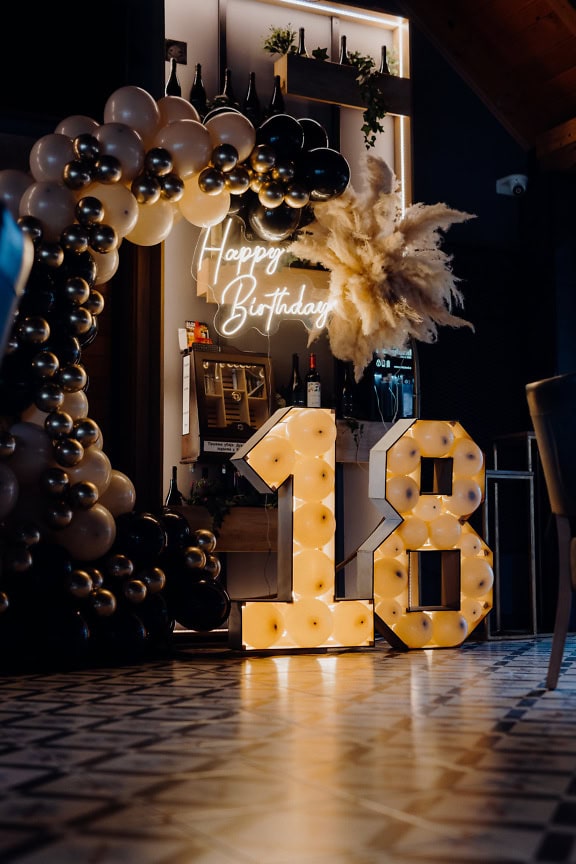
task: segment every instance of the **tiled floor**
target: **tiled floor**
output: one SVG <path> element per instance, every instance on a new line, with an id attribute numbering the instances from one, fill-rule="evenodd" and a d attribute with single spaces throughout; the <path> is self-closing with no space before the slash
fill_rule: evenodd
<path id="1" fill-rule="evenodd" d="M 476 862 L 576 862 L 576 635 L 569 636 L 558 690 L 543 689 L 551 638 L 467 643 L 460 648 L 397 652 L 382 640 L 371 650 L 271 657 L 238 655 L 221 642 L 203 646 L 180 642 L 173 657 L 127 666 L 43 674 L 27 673 L 0 676 L 0 861 L 32 864 L 381 864 Z"/>

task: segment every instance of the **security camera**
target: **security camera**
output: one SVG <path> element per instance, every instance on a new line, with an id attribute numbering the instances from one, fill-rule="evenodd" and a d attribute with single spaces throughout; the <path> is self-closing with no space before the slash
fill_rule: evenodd
<path id="1" fill-rule="evenodd" d="M 518 197 L 526 193 L 528 185 L 528 178 L 526 175 L 518 174 L 514 174 L 501 178 L 496 181 L 496 192 L 499 194 Z"/>

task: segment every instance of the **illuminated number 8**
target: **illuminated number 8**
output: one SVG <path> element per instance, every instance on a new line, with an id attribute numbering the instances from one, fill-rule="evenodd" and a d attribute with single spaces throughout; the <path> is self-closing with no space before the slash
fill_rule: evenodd
<path id="1" fill-rule="evenodd" d="M 457 422 L 405 420 L 396 423 L 370 451 L 369 496 L 386 517 L 358 550 L 359 574 L 373 573 L 376 628 L 393 646 L 406 648 L 451 647 L 461 644 L 492 608 L 492 552 L 466 520 L 480 505 L 485 495 L 485 466 L 483 453 Z M 432 602 L 426 599 L 426 557 L 431 553 L 439 558 L 439 573 L 430 575 L 440 583 L 438 597 Z M 425 488 L 426 478 L 430 488 Z"/>

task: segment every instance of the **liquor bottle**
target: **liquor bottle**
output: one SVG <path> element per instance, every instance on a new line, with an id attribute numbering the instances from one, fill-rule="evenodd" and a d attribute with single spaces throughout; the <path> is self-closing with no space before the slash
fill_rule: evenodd
<path id="1" fill-rule="evenodd" d="M 384 44 L 381 48 L 381 58 L 379 70 L 379 74 L 390 74 L 390 72 L 387 61 L 387 50 Z"/>
<path id="2" fill-rule="evenodd" d="M 319 373 L 316 367 L 316 355 L 312 352 L 309 356 L 309 367 L 306 376 L 306 406 L 312 408 L 321 408 L 321 381 Z"/>
<path id="3" fill-rule="evenodd" d="M 302 57 L 309 57 L 305 45 L 305 28 L 301 27 L 300 26 L 299 31 L 298 45 L 296 53 Z"/>
<path id="4" fill-rule="evenodd" d="M 340 48 L 339 63 L 342 65 L 351 65 L 347 50 L 347 37 L 344 35 L 342 35 L 340 41 Z"/>
<path id="5" fill-rule="evenodd" d="M 341 418 L 354 418 L 354 383 L 353 366 L 351 362 L 346 362 L 344 366 L 344 374 L 341 394 L 340 407 Z"/>
<path id="6" fill-rule="evenodd" d="M 222 91 L 220 94 L 216 95 L 212 103 L 212 108 L 223 107 L 229 107 L 239 109 L 239 104 L 236 99 L 233 86 L 232 77 L 232 70 L 226 67 L 224 75 L 224 81 Z"/>
<path id="7" fill-rule="evenodd" d="M 292 353 L 292 372 L 288 395 L 288 401 L 290 405 L 297 406 L 306 406 L 305 390 L 304 385 L 299 370 L 299 355 L 296 353 Z"/>
<path id="8" fill-rule="evenodd" d="M 247 91 L 242 106 L 242 112 L 252 123 L 256 128 L 260 124 L 262 117 L 261 106 L 256 87 L 256 75 L 252 71 L 249 76 L 249 81 Z"/>
<path id="9" fill-rule="evenodd" d="M 194 106 L 202 119 L 207 112 L 207 97 L 202 78 L 202 71 L 201 64 L 196 64 L 194 77 L 189 98 L 190 103 Z"/>
<path id="10" fill-rule="evenodd" d="M 267 117 L 277 114 L 281 114 L 285 113 L 285 105 L 281 87 L 281 79 L 279 75 L 275 75 L 274 78 L 274 87 L 267 111 Z"/>
<path id="11" fill-rule="evenodd" d="M 178 487 L 177 480 L 177 466 L 172 466 L 172 474 L 167 495 L 165 501 L 165 507 L 183 505 L 183 496 Z"/>
<path id="12" fill-rule="evenodd" d="M 166 95 L 177 96 L 181 96 L 181 86 L 178 78 L 177 69 L 177 60 L 173 57 L 171 60 L 171 71 L 166 85 L 165 92 Z"/>

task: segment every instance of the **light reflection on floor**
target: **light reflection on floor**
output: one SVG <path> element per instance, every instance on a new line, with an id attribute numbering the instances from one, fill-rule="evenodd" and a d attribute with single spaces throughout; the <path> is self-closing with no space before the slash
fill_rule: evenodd
<path id="1" fill-rule="evenodd" d="M 467 643 L 460 648 L 396 652 L 384 640 L 371 649 L 337 653 L 260 656 L 241 655 L 222 645 L 180 645 L 174 657 L 121 667 L 1 676 L 0 795 L 0 860 L 42 864 L 233 864 L 379 864 L 477 862 L 576 862 L 576 635 L 570 634 L 558 690 L 551 692 L 543 688 L 551 637 Z"/>

